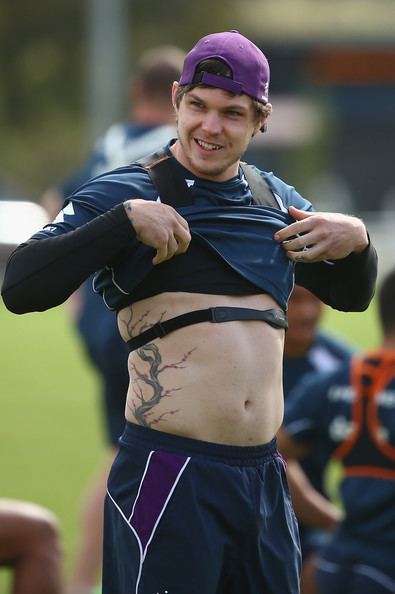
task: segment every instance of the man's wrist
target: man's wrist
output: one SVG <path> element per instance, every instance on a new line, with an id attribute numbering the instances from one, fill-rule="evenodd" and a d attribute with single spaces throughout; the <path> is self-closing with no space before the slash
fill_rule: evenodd
<path id="1" fill-rule="evenodd" d="M 359 254 L 365 251 L 368 247 L 370 243 L 370 241 L 368 233 L 366 227 L 362 221 L 360 221 L 362 226 L 360 239 L 352 252 L 352 254 L 358 255 Z"/>

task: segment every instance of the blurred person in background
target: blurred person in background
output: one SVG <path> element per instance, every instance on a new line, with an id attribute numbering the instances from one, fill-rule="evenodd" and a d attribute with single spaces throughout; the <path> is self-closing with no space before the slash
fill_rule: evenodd
<path id="1" fill-rule="evenodd" d="M 159 151 L 127 167 L 105 173 L 83 185 L 68 198 L 56 223 L 45 227 L 13 252 L 7 265 L 1 294 L 7 308 L 17 314 L 49 309 L 63 303 L 88 276 L 98 270 L 95 285 L 111 308 L 117 311 L 119 330 L 130 349 L 128 364 L 130 379 L 126 408 L 126 424 L 109 477 L 105 509 L 103 592 L 107 594 L 192 593 L 298 594 L 300 559 L 298 531 L 289 495 L 284 465 L 275 438 L 283 417 L 282 365 L 287 302 L 295 282 L 310 289 L 330 306 L 348 311 L 364 311 L 373 297 L 377 272 L 377 257 L 362 220 L 344 214 L 314 212 L 312 204 L 281 179 L 239 161 L 253 136 L 264 130 L 273 107 L 268 100 L 270 71 L 266 57 L 256 45 L 235 30 L 204 36 L 186 56 L 180 81 L 173 84 L 172 99 L 177 118 L 177 135 Z"/>
<path id="2" fill-rule="evenodd" d="M 11 572 L 12 588 L 12 594 L 63 594 L 62 563 L 62 550 L 57 519 L 50 511 L 39 505 L 27 502 L 0 498 L 0 566 L 8 568 Z"/>
<path id="3" fill-rule="evenodd" d="M 103 413 L 109 448 L 102 469 L 89 488 L 84 505 L 81 521 L 80 541 L 69 587 L 69 594 L 90 594 L 98 579 L 102 555 L 102 523 L 101 518 L 108 472 L 117 449 L 118 439 L 124 429 L 125 419 L 125 404 L 129 381 L 127 361 L 129 351 L 118 330 L 115 314 L 107 308 L 100 296 L 94 293 L 90 277 L 69 300 L 69 307 L 76 321 L 76 325 L 89 359 L 98 374 L 102 389 Z M 148 49 L 140 57 L 136 65 L 136 73 L 130 85 L 128 121 L 112 125 L 96 145 L 90 158 L 77 172 L 57 187 L 49 188 L 42 197 L 41 202 L 46 209 L 51 220 L 55 219 L 66 197 L 87 180 L 108 170 L 126 165 L 161 146 L 176 134 L 174 111 L 170 96 L 171 86 L 180 76 L 185 52 L 176 46 L 164 45 Z"/>
<path id="4" fill-rule="evenodd" d="M 320 325 L 324 311 L 324 304 L 312 293 L 303 287 L 295 285 L 288 303 L 288 328 L 285 338 L 283 368 L 284 397 L 286 402 L 292 399 L 293 390 L 306 375 L 337 370 L 342 363 L 349 360 L 353 352 L 352 348 L 327 332 L 321 330 Z M 294 504 L 298 519 L 302 554 L 302 565 L 301 590 L 302 594 L 316 594 L 316 589 L 314 579 L 314 560 L 316 551 L 329 536 L 328 532 L 313 527 L 305 523 L 298 513 L 299 507 L 294 499 Z M 324 475 L 330 455 L 321 450 L 314 450 L 301 461 L 301 466 L 308 479 L 321 494 L 325 496 Z M 293 499 L 297 496 L 295 492 L 295 484 L 300 483 L 301 477 L 296 461 L 288 461 L 288 478 Z M 328 521 L 328 525 L 333 529 L 337 523 Z M 333 509 L 336 518 L 341 517 Z"/>
<path id="5" fill-rule="evenodd" d="M 395 309 L 395 269 L 383 279 L 378 295 L 378 307 L 382 338 L 381 346 L 373 351 L 355 355 L 336 371 L 308 376 L 299 383 L 290 399 L 286 403 L 284 424 L 278 435 L 280 450 L 287 459 L 303 459 L 310 451 L 328 452 L 332 459 L 342 463 L 343 471 L 340 486 L 341 503 L 344 509 L 344 519 L 319 552 L 316 562 L 316 583 L 319 594 L 395 594 L 395 572 L 394 565 L 395 543 Z"/>

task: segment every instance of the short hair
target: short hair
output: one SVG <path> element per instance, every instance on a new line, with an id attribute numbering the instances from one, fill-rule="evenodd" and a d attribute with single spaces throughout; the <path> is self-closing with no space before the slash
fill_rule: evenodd
<path id="1" fill-rule="evenodd" d="M 168 45 L 154 47 L 143 52 L 138 61 L 134 78 L 141 85 L 143 92 L 152 98 L 161 100 L 165 99 L 169 100 L 171 88 L 174 81 L 178 81 L 181 75 L 185 53 L 182 49 L 176 46 Z"/>
<path id="2" fill-rule="evenodd" d="M 224 76 L 228 78 L 232 78 L 232 72 L 229 66 L 223 61 L 217 58 L 213 58 L 201 61 L 196 69 L 196 75 L 202 72 Z M 208 85 L 199 83 L 179 86 L 176 93 L 176 105 L 178 107 L 183 96 L 196 87 L 213 88 Z M 255 113 L 255 118 L 258 123 L 262 115 L 270 115 L 270 109 L 265 105 L 251 98 L 251 99 Z"/>
<path id="3" fill-rule="evenodd" d="M 386 275 L 380 287 L 378 298 L 378 311 L 381 324 L 384 335 L 387 335 L 395 332 L 395 269 Z"/>

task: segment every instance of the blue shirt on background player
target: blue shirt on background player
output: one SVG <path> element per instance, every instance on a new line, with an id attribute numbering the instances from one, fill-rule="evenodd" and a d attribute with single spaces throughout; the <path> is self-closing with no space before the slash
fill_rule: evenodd
<path id="1" fill-rule="evenodd" d="M 395 315 L 393 305 L 395 301 L 395 271 L 385 277 L 379 292 L 380 321 L 383 329 L 383 340 L 380 349 L 354 356 L 336 371 L 307 376 L 300 382 L 287 402 L 283 427 L 280 432 L 280 449 L 289 459 L 296 455 L 301 459 L 307 452 L 326 451 L 330 458 L 342 462 L 343 470 L 340 486 L 340 494 L 344 511 L 344 519 L 320 552 L 317 564 L 317 578 L 320 594 L 358 594 L 382 594 L 395 592 L 395 573 L 393 563 L 395 547 L 395 405 Z"/>
<path id="2" fill-rule="evenodd" d="M 283 376 L 284 396 L 287 406 L 292 398 L 294 391 L 303 379 L 310 374 L 314 374 L 336 370 L 341 364 L 350 359 L 352 352 L 351 347 L 333 335 L 323 331 L 319 328 L 324 312 L 324 305 L 316 296 L 303 287 L 295 286 L 288 304 L 288 328 L 285 339 L 283 367 Z M 314 560 L 317 552 L 328 537 L 329 533 L 306 524 L 302 518 L 298 517 L 299 529 L 303 562 L 302 566 L 301 587 L 302 594 L 311 594 L 316 592 L 316 587 L 314 581 Z M 321 448 L 316 448 L 300 462 L 300 464 L 309 481 L 319 492 L 325 496 L 324 479 L 330 453 Z M 293 465 L 289 464 L 288 477 L 294 472 Z M 295 477 L 296 483 L 299 478 Z"/>
<path id="3" fill-rule="evenodd" d="M 288 304 L 288 321 L 289 325 L 285 340 L 283 367 L 283 375 L 284 397 L 286 401 L 292 399 L 294 390 L 305 377 L 310 374 L 335 371 L 342 363 L 348 361 L 355 350 L 339 338 L 319 328 L 324 312 L 324 305 L 316 296 L 302 287 L 295 286 Z M 312 452 L 310 456 L 302 461 L 302 466 L 315 488 L 324 494 L 323 475 L 327 460 L 325 452 Z"/>

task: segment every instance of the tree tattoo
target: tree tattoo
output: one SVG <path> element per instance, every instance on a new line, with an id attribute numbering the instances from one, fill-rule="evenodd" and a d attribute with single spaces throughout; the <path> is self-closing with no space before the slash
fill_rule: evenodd
<path id="1" fill-rule="evenodd" d="M 174 409 L 166 411 L 156 416 L 153 408 L 165 398 L 170 398 L 174 392 L 181 391 L 182 387 L 164 388 L 159 379 L 159 375 L 169 369 L 183 369 L 187 366 L 184 365 L 195 348 L 185 353 L 179 361 L 168 364 L 163 364 L 162 358 L 158 346 L 152 343 L 148 343 L 136 351 L 141 361 L 148 365 L 148 371 L 141 371 L 134 362 L 130 364 L 130 368 L 133 379 L 133 391 L 134 397 L 128 406 L 136 420 L 142 426 L 149 427 L 177 413 L 180 409 Z M 149 389 L 147 395 L 147 386 Z"/>
<path id="2" fill-rule="evenodd" d="M 148 343 L 135 351 L 138 360 L 128 364 L 132 379 L 133 401 L 128 403 L 128 407 L 136 420 L 142 426 L 149 427 L 177 413 L 179 409 L 171 409 L 156 416 L 154 407 L 166 398 L 170 398 L 176 392 L 182 389 L 181 387 L 165 388 L 158 377 L 168 369 L 185 369 L 185 363 L 195 349 L 183 354 L 179 361 L 167 364 L 163 362 L 158 346 L 153 343 Z M 127 333 L 131 338 L 153 326 L 148 321 L 150 310 L 145 311 L 137 320 L 133 320 L 133 309 L 131 306 L 129 319 L 122 321 Z M 154 323 L 161 322 L 166 314 L 165 310 Z"/>
<path id="3" fill-rule="evenodd" d="M 148 323 L 147 319 L 151 311 L 147 310 L 143 312 L 139 319 L 133 321 L 133 308 L 129 307 L 130 314 L 129 319 L 125 320 L 124 318 L 121 322 L 125 329 L 130 339 L 137 334 L 141 333 L 146 330 L 155 325 Z M 165 310 L 155 322 L 155 324 L 161 322 L 166 313 Z"/>

